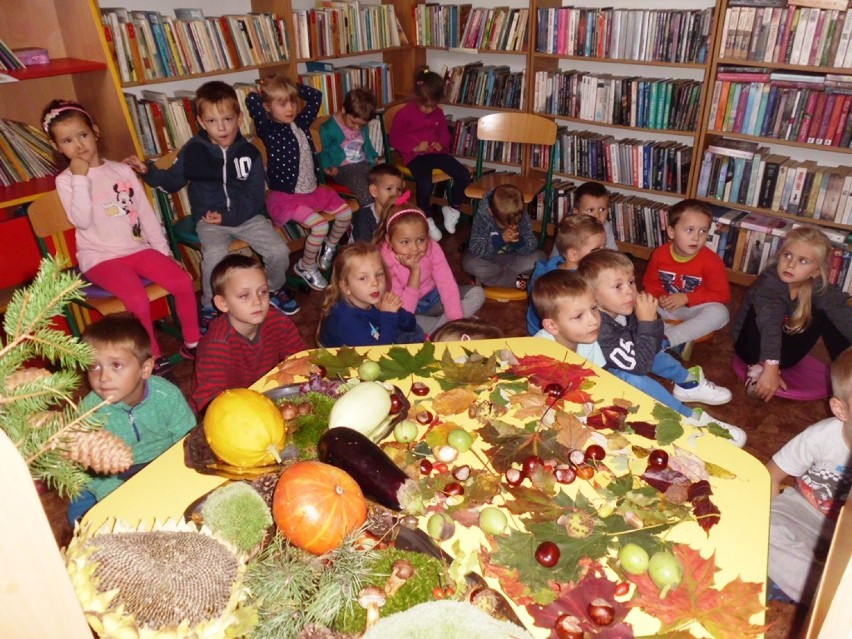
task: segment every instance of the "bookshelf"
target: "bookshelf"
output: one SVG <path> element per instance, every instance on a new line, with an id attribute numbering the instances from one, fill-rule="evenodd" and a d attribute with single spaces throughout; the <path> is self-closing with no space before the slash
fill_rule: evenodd
<path id="1" fill-rule="evenodd" d="M 707 101 L 697 141 L 694 193 L 705 202 L 743 211 L 744 218 L 732 219 L 731 233 L 741 245 L 743 232 L 733 227 L 748 228 L 747 241 L 751 243 L 754 231 L 766 241 L 769 227 L 805 223 L 819 225 L 836 245 L 832 259 L 832 276 L 840 287 L 851 290 L 849 234 L 852 229 L 852 169 L 850 163 L 852 124 L 848 115 L 852 106 L 852 51 L 847 47 L 852 33 L 852 11 L 767 2 L 759 4 L 720 0 L 716 44 L 709 71 L 711 98 Z M 746 256 L 728 254 L 724 258 L 730 268 L 743 269 Z"/>

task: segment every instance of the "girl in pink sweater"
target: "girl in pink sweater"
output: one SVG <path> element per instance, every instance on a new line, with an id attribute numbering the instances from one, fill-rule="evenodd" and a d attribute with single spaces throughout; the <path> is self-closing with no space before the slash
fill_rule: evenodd
<path id="1" fill-rule="evenodd" d="M 416 315 L 418 325 L 428 334 L 449 321 L 472 316 L 483 306 L 485 298 L 483 289 L 478 286 L 458 286 L 441 247 L 429 237 L 427 219 L 422 210 L 405 206 L 410 193 L 406 192 L 388 211 L 384 224 L 380 227 L 377 242 L 390 277 L 390 290 L 402 299 L 402 307 Z"/>
<path id="2" fill-rule="evenodd" d="M 99 129 L 88 112 L 77 102 L 53 100 L 42 113 L 42 125 L 54 148 L 68 159 L 70 166 L 56 177 L 56 189 L 69 220 L 76 228 L 77 257 L 80 270 L 85 279 L 121 300 L 127 309 L 140 319 L 151 339 L 153 353 L 160 367 L 164 366 L 154 332 L 151 310 L 143 279 L 156 282 L 174 296 L 184 338 L 181 354 L 190 359 L 200 338 L 196 297 L 191 277 L 172 256 L 162 228 L 144 190 L 130 166 L 101 158 L 97 144 Z"/>

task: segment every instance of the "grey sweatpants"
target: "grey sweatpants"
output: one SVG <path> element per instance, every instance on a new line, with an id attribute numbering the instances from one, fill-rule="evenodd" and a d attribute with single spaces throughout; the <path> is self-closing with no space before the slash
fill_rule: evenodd
<path id="1" fill-rule="evenodd" d="M 483 289 L 478 286 L 470 286 L 467 285 L 459 287 L 461 298 L 461 302 L 463 313 L 463 317 L 468 318 L 474 316 L 477 311 L 482 307 L 485 301 L 485 294 Z M 417 324 L 422 328 L 425 333 L 430 334 L 434 333 L 438 328 L 450 320 L 446 315 L 441 304 L 437 304 L 428 314 L 416 314 Z"/>
<path id="2" fill-rule="evenodd" d="M 711 302 L 690 307 L 682 307 L 672 312 L 659 308 L 659 313 L 663 320 L 675 319 L 680 320 L 680 324 L 673 325 L 667 323 L 664 330 L 665 335 L 673 346 L 698 339 L 726 326 L 729 320 L 729 311 L 725 305 Z"/>
<path id="3" fill-rule="evenodd" d="M 212 271 L 219 262 L 229 254 L 229 246 L 234 238 L 245 241 L 263 260 L 269 281 L 270 291 L 275 292 L 284 285 L 289 264 L 289 248 L 270 220 L 262 215 L 256 215 L 239 226 L 233 227 L 211 224 L 201 220 L 197 224 L 196 230 L 201 244 L 202 259 L 201 266 L 202 290 L 201 307 L 211 307 L 213 296 L 210 279 Z"/>
<path id="4" fill-rule="evenodd" d="M 485 286 L 489 286 L 509 288 L 515 288 L 517 279 L 520 274 L 532 272 L 537 262 L 546 259 L 543 251 L 538 250 L 526 255 L 515 253 L 500 254 L 490 258 L 484 258 L 475 256 L 468 252 L 463 257 L 463 267 L 466 272 L 474 277 Z"/>

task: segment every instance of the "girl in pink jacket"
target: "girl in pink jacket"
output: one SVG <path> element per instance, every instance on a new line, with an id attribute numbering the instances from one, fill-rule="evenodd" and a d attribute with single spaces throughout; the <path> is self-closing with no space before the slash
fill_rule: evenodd
<path id="1" fill-rule="evenodd" d="M 402 307 L 416 315 L 418 325 L 428 334 L 449 321 L 472 316 L 483 306 L 485 298 L 483 289 L 478 286 L 458 286 L 441 247 L 429 237 L 427 219 L 422 210 L 415 208 L 405 208 L 410 193 L 405 193 L 387 213 L 386 220 L 380 228 L 377 242 L 390 276 L 390 290 L 402 299 Z"/>
<path id="2" fill-rule="evenodd" d="M 145 280 L 156 282 L 173 295 L 184 339 L 180 352 L 184 358 L 192 358 L 200 337 L 196 297 L 191 277 L 172 256 L 163 230 L 143 188 L 130 166 L 101 158 L 97 143 L 99 129 L 83 106 L 75 102 L 55 100 L 47 106 L 42 116 L 42 127 L 50 138 L 52 146 L 68 160 L 69 167 L 56 177 L 56 189 L 69 220 L 75 226 L 78 264 L 84 278 L 122 301 L 127 309 L 139 318 L 149 335 L 156 364 L 155 372 L 167 369 L 167 362 L 161 358 L 152 320 L 151 307 L 145 288 Z"/>

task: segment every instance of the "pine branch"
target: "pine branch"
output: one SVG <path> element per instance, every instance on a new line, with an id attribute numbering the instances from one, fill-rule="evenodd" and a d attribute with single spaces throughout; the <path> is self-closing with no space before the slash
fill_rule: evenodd
<path id="1" fill-rule="evenodd" d="M 70 421 L 65 421 L 63 427 L 51 436 L 36 452 L 24 460 L 29 465 L 40 456 L 60 446 L 60 441 L 62 437 L 72 430 L 89 429 L 93 427 L 87 422 L 94 414 L 99 409 L 108 404 L 107 400 L 102 402 Z"/>

